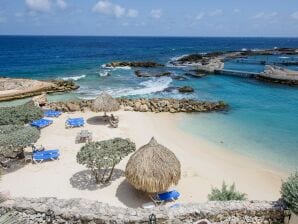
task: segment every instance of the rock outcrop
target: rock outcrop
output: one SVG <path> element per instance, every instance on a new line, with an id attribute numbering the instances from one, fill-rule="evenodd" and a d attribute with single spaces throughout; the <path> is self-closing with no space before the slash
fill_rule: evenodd
<path id="1" fill-rule="evenodd" d="M 228 108 L 228 105 L 221 101 L 217 102 L 213 102 L 199 101 L 184 99 L 180 100 L 176 99 L 159 99 L 161 98 L 147 99 L 143 98 L 141 99 L 137 99 L 117 98 L 118 101 L 123 109 L 127 111 L 150 112 L 156 112 L 154 113 L 164 112 L 168 112 L 175 113 L 184 112 L 188 113 L 197 112 L 207 112 L 224 110 Z M 47 105 L 48 108 L 54 109 L 66 112 L 77 111 L 85 111 L 90 110 L 93 100 L 80 100 L 82 101 L 62 102 L 54 102 Z"/>
<path id="2" fill-rule="evenodd" d="M 276 66 L 268 66 L 270 65 L 266 66 L 265 71 L 256 77 L 259 80 L 261 80 L 276 83 L 292 85 L 298 85 L 298 71 L 295 71 Z"/>
<path id="3" fill-rule="evenodd" d="M 136 70 L 135 73 L 136 76 L 139 77 L 160 77 L 167 76 L 171 76 L 171 72 L 167 72 L 155 73 L 144 72 L 140 70 Z"/>
<path id="4" fill-rule="evenodd" d="M 188 86 L 182 86 L 184 87 L 179 87 L 178 90 L 180 93 L 189 93 L 194 92 L 194 89 L 192 87 Z"/>
<path id="5" fill-rule="evenodd" d="M 149 68 L 160 67 L 164 66 L 164 65 L 154 62 L 150 61 L 140 62 L 130 62 L 121 61 L 117 62 L 113 62 L 106 64 L 106 67 L 128 67 L 126 66 L 133 67 L 138 67 Z"/>
<path id="6" fill-rule="evenodd" d="M 71 91 L 79 88 L 79 86 L 75 84 L 75 82 L 71 80 L 63 81 L 65 80 L 55 80 L 43 81 L 28 79 L 22 79 L 4 78 L 0 78 L 0 101 L 5 101 L 23 98 L 40 95 L 44 93 L 62 92 Z"/>

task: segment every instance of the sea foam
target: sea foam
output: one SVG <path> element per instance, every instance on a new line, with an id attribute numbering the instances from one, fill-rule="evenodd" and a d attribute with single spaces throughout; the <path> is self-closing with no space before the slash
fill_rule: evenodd
<path id="1" fill-rule="evenodd" d="M 86 77 L 86 75 L 82 75 L 78 76 L 76 76 L 64 77 L 60 79 L 67 81 L 65 80 L 72 80 L 76 81 L 82 79 Z"/>

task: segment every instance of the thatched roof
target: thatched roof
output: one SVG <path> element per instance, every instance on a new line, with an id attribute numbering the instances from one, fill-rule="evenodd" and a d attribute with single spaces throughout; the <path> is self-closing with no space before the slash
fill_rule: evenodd
<path id="1" fill-rule="evenodd" d="M 117 100 L 113 98 L 113 97 L 106 93 L 102 93 L 95 99 L 92 106 L 92 110 L 96 112 L 102 111 L 107 112 L 115 111 L 119 110 L 120 106 L 120 105 Z"/>
<path id="2" fill-rule="evenodd" d="M 161 145 L 153 138 L 152 138 L 149 143 L 143 146 L 134 153 L 130 158 L 127 164 L 125 172 L 126 177 L 128 182 L 132 185 L 137 189 L 150 193 L 154 193 L 161 192 L 168 190 L 172 185 L 177 185 L 180 179 L 181 175 L 181 167 L 180 163 L 175 154 L 165 147 Z"/>

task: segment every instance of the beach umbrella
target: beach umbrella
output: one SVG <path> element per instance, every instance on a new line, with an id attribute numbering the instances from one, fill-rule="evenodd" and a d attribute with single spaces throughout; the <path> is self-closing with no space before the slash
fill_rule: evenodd
<path id="1" fill-rule="evenodd" d="M 105 114 L 106 117 L 106 112 L 110 112 L 119 110 L 120 106 L 120 105 L 117 100 L 113 98 L 113 97 L 106 93 L 102 93 L 95 99 L 92 106 L 92 110 L 96 112 L 103 111 Z"/>
<path id="2" fill-rule="evenodd" d="M 137 189 L 145 192 L 152 193 L 156 193 L 165 191 L 169 189 L 172 185 L 177 185 L 180 179 L 181 175 L 181 166 L 179 161 L 173 152 L 157 142 L 153 137 L 148 144 L 144 145 L 133 154 L 130 158 L 127 164 L 125 172 L 126 177 L 128 182 Z"/>

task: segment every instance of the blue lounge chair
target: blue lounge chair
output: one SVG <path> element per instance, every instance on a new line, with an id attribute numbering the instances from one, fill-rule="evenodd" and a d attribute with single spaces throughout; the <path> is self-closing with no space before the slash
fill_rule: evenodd
<path id="1" fill-rule="evenodd" d="M 180 193 L 178 191 L 174 190 L 172 191 L 170 191 L 162 193 L 157 194 L 150 198 L 157 204 L 161 204 L 168 201 L 173 201 L 177 200 L 180 196 Z"/>
<path id="2" fill-rule="evenodd" d="M 62 113 L 63 112 L 52 110 L 48 110 L 44 111 L 44 116 L 47 117 L 59 117 Z"/>
<path id="3" fill-rule="evenodd" d="M 41 119 L 31 122 L 31 126 L 33 126 L 39 129 L 43 128 L 47 126 L 48 126 L 54 122 L 52 120 L 41 118 L 43 119 Z"/>
<path id="4" fill-rule="evenodd" d="M 83 118 L 69 118 L 68 120 L 67 118 L 66 124 L 66 128 L 81 127 L 83 127 L 85 124 L 85 122 Z"/>
<path id="5" fill-rule="evenodd" d="M 38 152 L 33 153 L 32 158 L 33 162 L 36 163 L 40 163 L 44 161 L 51 160 L 55 160 L 59 159 L 60 154 L 59 151 L 59 150 L 48 150 L 44 151 Z"/>

